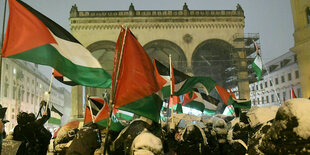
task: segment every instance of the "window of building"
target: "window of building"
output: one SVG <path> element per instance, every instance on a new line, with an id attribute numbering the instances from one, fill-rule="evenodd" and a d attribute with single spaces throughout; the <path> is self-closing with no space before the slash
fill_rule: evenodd
<path id="1" fill-rule="evenodd" d="M 13 95 L 13 99 L 17 98 L 16 97 L 16 86 L 13 86 L 13 93 L 12 91 Z"/>
<path id="2" fill-rule="evenodd" d="M 27 102 L 29 102 L 29 97 L 30 93 L 28 91 L 27 93 Z"/>
<path id="3" fill-rule="evenodd" d="M 301 88 L 297 88 L 297 97 L 301 98 L 302 96 L 301 92 Z"/>
<path id="4" fill-rule="evenodd" d="M 255 103 L 255 98 L 252 102 L 255 106 L 256 101 Z"/>
<path id="5" fill-rule="evenodd" d="M 299 71 L 297 69 L 295 72 L 295 78 L 298 79 L 299 77 Z"/>
<path id="6" fill-rule="evenodd" d="M 264 97 L 260 98 L 262 99 L 262 104 L 264 104 Z"/>
<path id="7" fill-rule="evenodd" d="M 268 86 L 268 82 L 266 80 L 265 82 L 265 88 L 269 87 Z"/>
<path id="8" fill-rule="evenodd" d="M 286 93 L 284 90 L 283 95 L 283 99 L 286 101 L 287 100 Z"/>
<path id="9" fill-rule="evenodd" d="M 14 108 L 12 108 L 12 112 L 14 112 Z"/>
<path id="10" fill-rule="evenodd" d="M 257 104 L 260 104 L 260 101 L 258 97 L 257 100 Z"/>
<path id="11" fill-rule="evenodd" d="M 271 102 L 274 102 L 275 101 L 274 94 L 271 94 Z"/>
<path id="12" fill-rule="evenodd" d="M 269 102 L 269 96 L 266 96 L 266 104 L 270 103 Z"/>
<path id="13" fill-rule="evenodd" d="M 280 100 L 281 96 L 280 98 L 280 93 L 277 93 L 277 96 Z"/>
<path id="14" fill-rule="evenodd" d="M 284 83 L 285 82 L 285 78 L 282 74 L 281 78 L 281 82 Z"/>
<path id="15" fill-rule="evenodd" d="M 275 78 L 275 83 L 276 85 L 280 82 L 278 82 L 278 78 Z"/>
<path id="16" fill-rule="evenodd" d="M 14 119 L 14 115 L 13 113 L 11 118 Z"/>
<path id="17" fill-rule="evenodd" d="M 258 90 L 258 85 L 256 85 L 256 90 Z"/>
<path id="18" fill-rule="evenodd" d="M 307 23 L 308 26 L 310 23 L 310 10 L 308 6 L 306 9 L 306 13 Z"/>
<path id="19" fill-rule="evenodd" d="M 270 86 L 273 86 L 273 83 L 271 79 L 270 82 Z"/>
<path id="20" fill-rule="evenodd" d="M 260 83 L 260 89 L 263 89 L 263 83 Z"/>
<path id="21" fill-rule="evenodd" d="M 291 73 L 288 73 L 288 81 L 291 81 L 292 75 L 291 77 Z"/>
<path id="22" fill-rule="evenodd" d="M 4 93 L 4 97 L 8 97 L 8 90 L 9 86 L 8 79 L 9 78 L 5 77 L 5 82 Z"/>
<path id="23" fill-rule="evenodd" d="M 31 98 L 31 104 L 33 104 L 34 100 L 34 95 L 32 93 Z"/>

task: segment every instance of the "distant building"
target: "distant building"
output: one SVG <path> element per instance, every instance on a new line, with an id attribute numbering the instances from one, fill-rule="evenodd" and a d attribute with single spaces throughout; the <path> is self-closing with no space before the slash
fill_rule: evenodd
<path id="1" fill-rule="evenodd" d="M 50 79 L 46 78 L 43 74 L 39 72 L 37 65 L 34 65 L 24 61 L 12 59 L 3 58 L 2 66 L 1 91 L 1 105 L 8 108 L 6 112 L 6 116 L 5 119 L 11 121 L 5 125 L 7 133 L 13 129 L 17 124 L 16 117 L 17 119 L 17 114 L 21 111 L 30 113 L 31 112 L 37 115 L 40 107 L 40 101 L 45 100 L 47 95 L 43 95 L 48 92 L 49 87 Z M 62 120 L 64 121 L 69 119 L 70 112 L 65 111 L 68 106 L 70 107 L 70 93 L 66 89 L 58 87 L 57 89 L 53 84 L 50 97 L 50 104 L 52 105 L 60 112 L 65 115 L 61 119 L 60 121 L 60 117 L 56 118 L 51 118 L 46 125 L 48 129 L 53 130 L 61 125 Z M 52 115 L 54 116 L 54 112 Z"/>
<path id="2" fill-rule="evenodd" d="M 310 97 L 310 43 L 310 1 L 308 0 L 291 0 L 291 4 L 293 17 L 294 25 L 295 30 L 293 36 L 294 36 L 295 44 L 293 48 L 291 50 L 297 54 L 298 61 L 300 73 L 301 89 L 302 89 L 303 97 L 308 98 Z"/>
<path id="3" fill-rule="evenodd" d="M 262 80 L 250 84 L 250 93 L 252 104 L 252 106 L 256 106 L 279 105 L 279 99 L 282 105 L 283 101 L 291 98 L 290 93 L 291 88 L 293 88 L 295 93 L 297 97 L 302 97 L 302 93 L 300 83 L 300 79 L 297 60 L 296 54 L 292 52 L 287 52 L 279 57 L 272 60 L 265 64 L 266 68 L 263 65 L 263 73 Z M 267 67 L 268 73 L 266 70 Z"/>

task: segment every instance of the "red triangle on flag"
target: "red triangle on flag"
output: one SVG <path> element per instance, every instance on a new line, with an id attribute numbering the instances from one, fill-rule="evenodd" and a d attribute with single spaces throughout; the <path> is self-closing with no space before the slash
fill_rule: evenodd
<path id="1" fill-rule="evenodd" d="M 84 122 L 84 124 L 91 122 L 92 122 L 92 116 L 90 110 L 88 106 L 86 106 L 85 109 Z"/>
<path id="2" fill-rule="evenodd" d="M 192 92 L 192 96 L 190 98 L 190 92 L 191 94 L 190 90 L 188 93 L 184 94 L 184 99 L 182 105 L 182 106 L 187 104 L 188 103 L 192 101 L 198 97 L 195 92 Z"/>
<path id="3" fill-rule="evenodd" d="M 222 100 L 224 103 L 225 104 L 227 105 L 227 103 L 229 99 L 230 95 L 227 91 L 227 90 L 222 87 L 218 85 L 215 86 L 215 87 Z"/>

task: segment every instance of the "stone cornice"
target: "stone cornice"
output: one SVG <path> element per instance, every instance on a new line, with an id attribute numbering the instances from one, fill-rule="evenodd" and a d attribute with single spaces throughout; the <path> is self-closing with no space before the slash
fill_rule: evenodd
<path id="1" fill-rule="evenodd" d="M 147 23 L 145 22 L 152 23 L 169 23 L 174 22 L 172 23 L 180 22 L 184 23 L 203 22 L 244 22 L 244 18 L 242 17 L 159 17 L 145 18 L 147 17 L 139 18 L 135 17 L 121 18 L 116 17 L 112 18 L 99 17 L 87 18 L 82 18 L 76 17 L 74 18 L 70 18 L 70 23 L 72 24 L 81 23 L 88 23 L 86 24 L 95 23 Z"/>
<path id="2" fill-rule="evenodd" d="M 135 11 L 132 15 L 130 11 L 79 11 L 78 10 L 76 14 L 70 14 L 70 17 L 133 17 L 131 16 L 140 17 L 182 17 L 186 16 L 191 17 L 191 16 L 198 17 L 204 16 L 203 17 L 225 16 L 229 16 L 229 17 L 233 16 L 244 17 L 244 15 L 243 11 L 231 10 L 191 10 L 187 11 L 181 10 L 149 10 L 151 11 L 143 10 L 138 10 L 140 11 Z"/>
<path id="3" fill-rule="evenodd" d="M 160 24 L 146 23 L 138 24 L 134 23 L 132 24 L 126 24 L 126 26 L 132 29 L 182 29 L 186 28 L 195 29 L 201 29 L 205 28 L 214 29 L 243 29 L 244 27 L 244 23 L 215 23 L 203 24 L 183 23 Z M 119 28 L 121 24 L 71 24 L 71 29 L 72 31 L 77 30 L 94 30 L 113 29 L 119 29 Z"/>

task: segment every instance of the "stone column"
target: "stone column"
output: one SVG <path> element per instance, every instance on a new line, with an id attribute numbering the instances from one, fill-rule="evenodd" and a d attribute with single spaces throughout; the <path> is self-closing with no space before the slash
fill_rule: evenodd
<path id="1" fill-rule="evenodd" d="M 83 109 L 83 90 L 82 86 L 73 86 L 71 89 L 71 114 L 70 119 L 71 121 L 78 120 L 82 120 L 84 116 Z"/>
<path id="2" fill-rule="evenodd" d="M 299 44 L 300 45 L 295 45 L 295 47 L 291 49 L 293 51 L 297 54 L 297 58 L 299 70 L 299 76 L 301 85 L 302 97 L 305 98 L 309 98 L 310 96 L 310 72 L 309 68 L 310 64 L 310 51 L 309 53 L 310 46 L 308 41 L 307 43 Z"/>
<path id="3" fill-rule="evenodd" d="M 238 38 L 242 38 L 241 41 L 236 42 L 234 43 L 235 49 L 238 51 L 235 51 L 234 58 L 236 60 L 235 63 L 237 70 L 238 87 L 239 95 L 239 99 L 250 99 L 250 91 L 249 84 L 247 63 L 246 52 L 244 49 L 245 44 L 244 43 L 243 38 L 244 38 L 243 34 Z"/>

